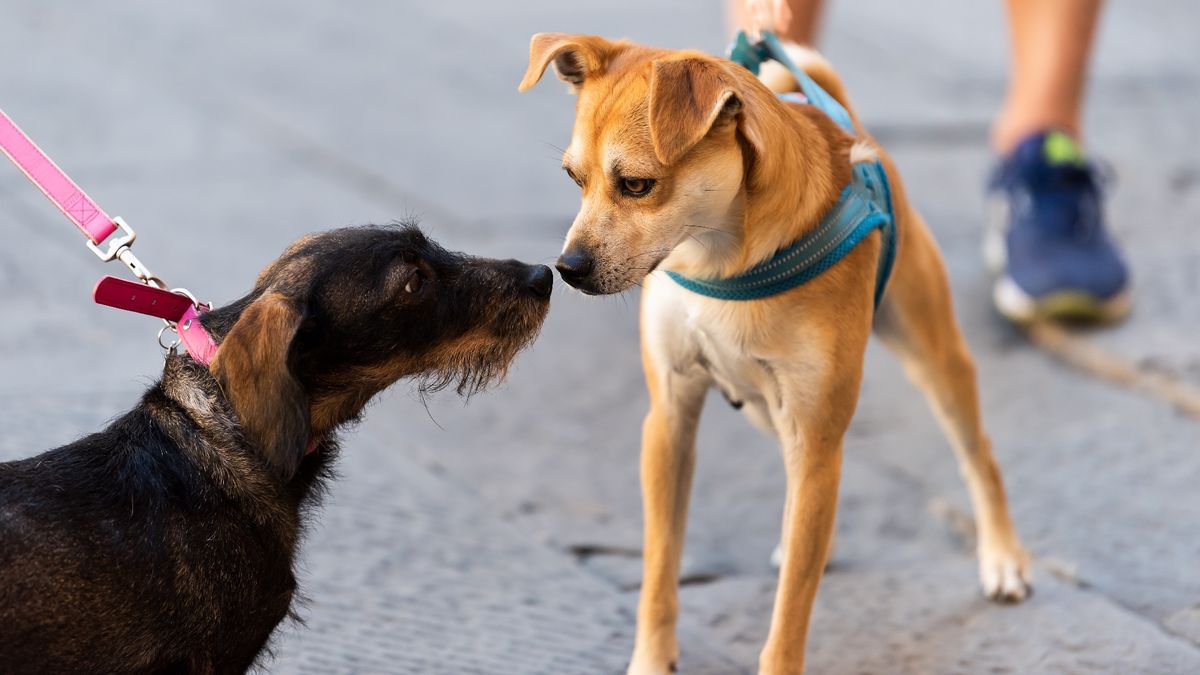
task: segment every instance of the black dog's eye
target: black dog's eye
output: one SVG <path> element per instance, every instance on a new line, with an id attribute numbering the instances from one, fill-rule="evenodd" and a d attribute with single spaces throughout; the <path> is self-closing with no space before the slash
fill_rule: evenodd
<path id="1" fill-rule="evenodd" d="M 564 166 L 563 168 L 571 179 L 573 181 L 580 187 L 583 188 L 583 183 L 581 179 L 575 174 L 571 168 Z"/>
<path id="2" fill-rule="evenodd" d="M 655 184 L 655 180 L 643 178 L 632 178 L 624 177 L 619 180 L 619 186 L 622 193 L 628 196 L 637 197 L 641 197 L 646 195 L 651 191 Z"/>
<path id="3" fill-rule="evenodd" d="M 411 295 L 419 292 L 423 285 L 425 280 L 425 275 L 420 269 L 414 268 L 407 277 L 403 289 L 404 293 Z"/>

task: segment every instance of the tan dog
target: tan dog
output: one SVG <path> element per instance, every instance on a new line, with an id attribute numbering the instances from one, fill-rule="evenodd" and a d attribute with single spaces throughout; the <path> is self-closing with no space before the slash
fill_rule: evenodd
<path id="1" fill-rule="evenodd" d="M 760 673 L 801 673 L 810 613 L 834 528 L 843 440 L 858 400 L 866 343 L 872 327 L 902 361 L 911 379 L 925 392 L 956 452 L 976 512 L 981 580 L 987 596 L 1013 602 L 1028 594 L 1028 558 L 1011 524 L 1000 474 L 981 423 L 973 362 L 955 321 L 941 254 L 924 222 L 907 200 L 897 171 L 860 126 L 857 141 L 812 106 L 786 104 L 743 67 L 700 53 L 654 49 L 587 36 L 541 33 L 532 38 L 530 65 L 519 89 L 532 88 L 550 63 L 578 96 L 573 137 L 563 157 L 564 168 L 582 189 L 582 203 L 557 266 L 566 281 L 588 294 L 618 293 L 644 281 L 641 322 L 642 354 L 651 403 L 644 425 L 641 471 L 645 515 L 644 572 L 631 674 L 668 673 L 676 664 L 677 583 L 694 459 L 695 432 L 706 390 L 715 385 L 781 442 L 788 481 L 781 545 L 782 566 L 770 632 L 760 660 Z M 892 185 L 899 241 L 898 256 L 884 301 L 874 312 L 873 295 L 881 244 L 877 231 L 819 278 L 761 301 L 723 301 L 692 293 L 654 270 L 671 270 L 699 278 L 736 276 L 791 244 L 816 225 L 850 179 L 852 163 L 882 158 Z M 827 63 L 814 53 L 794 47 L 794 60 L 849 109 L 843 86 Z M 797 87 L 791 76 L 775 71 L 771 84 L 780 91 Z"/>

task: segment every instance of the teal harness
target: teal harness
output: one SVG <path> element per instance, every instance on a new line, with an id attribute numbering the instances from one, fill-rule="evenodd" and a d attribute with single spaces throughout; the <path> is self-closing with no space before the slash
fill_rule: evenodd
<path id="1" fill-rule="evenodd" d="M 895 220 L 888 179 L 881 162 L 875 161 L 853 164 L 851 181 L 843 190 L 838 201 L 815 228 L 791 245 L 776 252 L 772 258 L 735 277 L 708 279 L 698 279 L 667 271 L 669 276 L 686 289 L 705 296 L 725 300 L 752 300 L 770 297 L 806 283 L 830 268 L 847 255 L 876 228 L 881 231 L 883 245 L 877 270 L 874 302 L 877 307 L 883 295 L 894 262 L 896 246 Z M 800 85 L 803 95 L 783 94 L 779 97 L 786 101 L 807 103 L 815 106 L 852 135 L 856 133 L 848 111 L 791 61 L 777 37 L 765 31 L 759 44 L 751 44 L 744 33 L 739 33 L 730 49 L 730 59 L 757 74 L 760 64 L 767 59 L 774 59 L 789 69 Z"/>

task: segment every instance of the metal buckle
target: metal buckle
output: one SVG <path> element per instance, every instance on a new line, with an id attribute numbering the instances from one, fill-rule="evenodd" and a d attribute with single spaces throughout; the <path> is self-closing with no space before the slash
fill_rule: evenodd
<path id="1" fill-rule="evenodd" d="M 174 352 L 176 348 L 180 345 L 182 341 L 177 332 L 173 323 L 164 321 L 165 325 L 159 330 L 157 337 L 158 344 L 164 351 L 164 355 L 169 355 Z M 164 343 L 164 337 L 168 330 L 176 334 L 174 341 L 168 344 Z"/>
<path id="2" fill-rule="evenodd" d="M 113 217 L 112 222 L 118 226 L 124 234 L 116 239 L 110 242 L 107 251 L 103 250 L 90 240 L 86 242 L 87 247 L 103 262 L 108 262 L 116 258 L 119 254 L 122 248 L 127 248 L 136 240 L 136 233 L 121 217 Z"/>
<path id="3" fill-rule="evenodd" d="M 167 285 L 161 278 L 151 272 L 137 257 L 130 248 L 136 237 L 136 233 L 121 217 L 113 217 L 112 222 L 118 226 L 124 234 L 111 242 L 107 250 L 103 250 L 91 241 L 86 242 L 87 247 L 99 258 L 106 263 L 115 259 L 119 260 L 133 273 L 136 278 L 145 283 L 161 289 L 166 289 Z"/>
<path id="4" fill-rule="evenodd" d="M 192 301 L 192 303 L 198 310 L 207 311 L 212 308 L 212 302 L 202 302 L 197 299 L 195 295 L 185 288 L 174 288 L 169 291 L 178 294 L 183 295 Z"/>
<path id="5" fill-rule="evenodd" d="M 124 263 L 137 278 L 147 284 L 152 285 L 165 290 L 168 286 L 162 279 L 155 275 L 136 257 L 128 246 L 121 248 L 117 254 L 117 259 Z"/>
<path id="6" fill-rule="evenodd" d="M 110 242 L 106 251 L 90 240 L 86 242 L 87 247 L 103 262 L 119 260 L 131 271 L 136 278 L 144 283 L 168 291 L 168 285 L 159 277 L 151 272 L 134 254 L 131 247 L 136 238 L 136 233 L 121 217 L 113 217 L 112 222 L 117 225 L 123 234 Z M 158 343 L 167 354 L 174 352 L 181 343 L 175 322 L 164 319 L 162 328 L 158 332 Z M 170 291 L 186 296 L 199 311 L 206 311 L 212 309 L 212 302 L 199 302 L 192 293 L 183 288 L 177 288 Z M 176 340 L 167 343 L 168 332 L 176 334 Z"/>

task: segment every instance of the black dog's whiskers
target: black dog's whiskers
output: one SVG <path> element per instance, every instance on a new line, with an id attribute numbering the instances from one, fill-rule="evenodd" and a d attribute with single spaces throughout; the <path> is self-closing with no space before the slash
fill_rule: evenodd
<path id="1" fill-rule="evenodd" d="M 510 347 L 495 345 L 452 359 L 442 366 L 421 376 L 418 382 L 418 389 L 422 395 L 433 394 L 454 385 L 454 390 L 457 394 L 468 398 L 482 391 L 495 382 L 502 381 L 507 374 L 510 361 L 524 345 L 514 345 Z"/>

